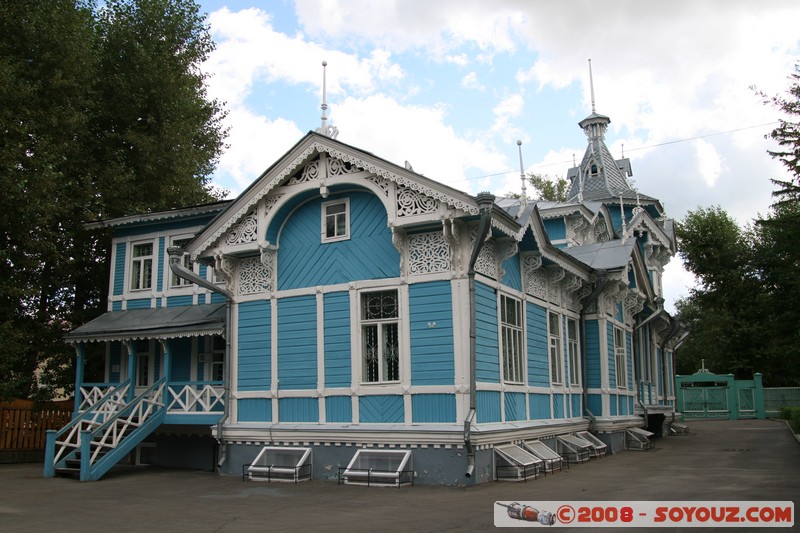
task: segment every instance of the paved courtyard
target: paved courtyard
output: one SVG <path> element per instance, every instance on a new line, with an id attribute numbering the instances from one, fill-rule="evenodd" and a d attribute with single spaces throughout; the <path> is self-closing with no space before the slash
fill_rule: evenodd
<path id="1" fill-rule="evenodd" d="M 100 481 L 83 483 L 65 478 L 42 479 L 42 464 L 0 465 L 0 531 L 92 532 L 97 531 L 243 532 L 256 531 L 482 531 L 493 529 L 494 501 L 654 500 L 659 501 L 796 501 L 800 492 L 800 445 L 781 420 L 689 422 L 690 435 L 660 439 L 651 451 L 628 451 L 524 483 L 494 482 L 472 487 L 431 487 L 373 488 L 337 485 L 333 482 L 314 481 L 297 484 L 244 482 L 238 477 L 152 467 L 114 470 Z"/>

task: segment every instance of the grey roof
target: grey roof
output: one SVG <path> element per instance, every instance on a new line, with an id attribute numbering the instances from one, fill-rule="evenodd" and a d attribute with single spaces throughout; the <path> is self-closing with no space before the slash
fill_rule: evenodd
<path id="1" fill-rule="evenodd" d="M 67 342 L 88 342 L 143 339 L 164 339 L 184 337 L 223 334 L 225 329 L 226 315 L 225 304 L 202 305 L 149 309 L 140 309 L 108 312 L 73 330 L 64 337 Z"/>
<path id="2" fill-rule="evenodd" d="M 635 239 L 630 239 L 625 242 L 616 239 L 608 242 L 569 247 L 562 249 L 562 251 L 594 269 L 601 270 L 612 270 L 624 267 L 629 261 L 633 253 L 633 249 L 636 244 Z"/>

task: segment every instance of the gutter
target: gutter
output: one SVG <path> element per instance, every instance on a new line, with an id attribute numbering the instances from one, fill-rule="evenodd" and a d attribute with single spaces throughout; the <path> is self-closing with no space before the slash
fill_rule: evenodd
<path id="1" fill-rule="evenodd" d="M 467 469 L 465 475 L 468 479 L 473 476 L 475 468 L 475 451 L 471 441 L 471 426 L 476 417 L 476 311 L 475 266 L 483 244 L 490 229 L 493 207 L 496 197 L 487 191 L 478 194 L 476 198 L 480 211 L 480 221 L 476 238 L 470 257 L 468 269 L 470 323 L 469 330 L 470 341 L 469 392 L 469 411 L 464 423 L 464 443 L 467 454 Z"/>
<path id="2" fill-rule="evenodd" d="M 227 446 L 222 438 L 223 425 L 228 421 L 230 414 L 231 335 L 232 308 L 233 294 L 225 289 L 201 277 L 184 267 L 181 262 L 184 251 L 179 247 L 169 247 L 167 251 L 169 258 L 170 269 L 176 276 L 224 296 L 226 305 L 225 346 L 225 362 L 223 374 L 224 400 L 224 408 L 223 415 L 216 425 L 216 439 L 220 446 L 217 468 L 220 469 L 225 463 L 227 459 Z"/>

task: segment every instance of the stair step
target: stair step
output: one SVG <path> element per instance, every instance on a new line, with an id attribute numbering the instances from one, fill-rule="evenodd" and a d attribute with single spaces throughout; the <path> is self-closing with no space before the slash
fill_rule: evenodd
<path id="1" fill-rule="evenodd" d="M 70 477 L 78 479 L 80 478 L 80 468 L 61 467 L 55 469 L 55 473 L 60 476 L 66 477 Z"/>

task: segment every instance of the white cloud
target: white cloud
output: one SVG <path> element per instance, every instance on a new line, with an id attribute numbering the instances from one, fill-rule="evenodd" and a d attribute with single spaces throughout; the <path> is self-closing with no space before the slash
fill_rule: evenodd
<path id="1" fill-rule="evenodd" d="M 478 79 L 476 72 L 472 71 L 463 77 L 461 83 L 462 86 L 471 89 L 481 90 L 485 90 L 485 88 Z"/>
<path id="2" fill-rule="evenodd" d="M 336 125 L 341 132 L 338 139 L 376 154 L 402 167 L 407 160 L 416 172 L 460 190 L 474 194 L 486 183 L 467 179 L 467 171 L 471 169 L 486 172 L 490 172 L 508 165 L 504 154 L 499 153 L 480 139 L 462 136 L 447 125 L 445 107 L 441 105 L 428 107 L 402 104 L 393 98 L 382 93 L 363 98 L 350 97 L 336 104 Z"/>
<path id="3" fill-rule="evenodd" d="M 720 155 L 712 144 L 702 139 L 697 139 L 693 142 L 698 162 L 698 167 L 701 177 L 709 187 L 713 187 L 717 182 L 722 171 L 722 163 Z"/>

